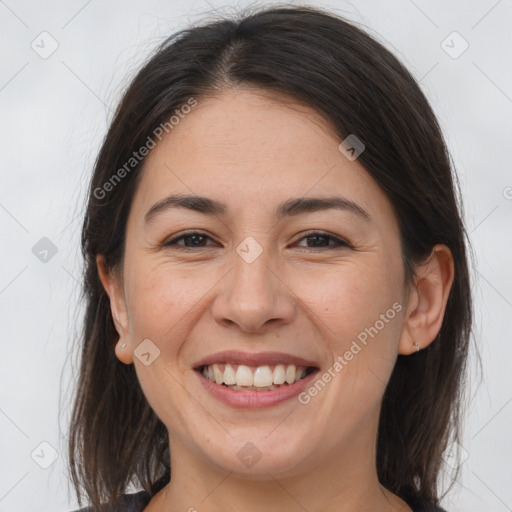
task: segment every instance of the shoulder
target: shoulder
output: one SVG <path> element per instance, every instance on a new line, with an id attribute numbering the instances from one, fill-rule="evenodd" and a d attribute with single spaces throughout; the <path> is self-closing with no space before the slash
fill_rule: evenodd
<path id="1" fill-rule="evenodd" d="M 116 508 L 114 512 L 143 512 L 144 507 L 150 502 L 151 496 L 147 491 L 141 491 L 134 494 L 127 494 L 123 495 L 118 506 Z M 93 508 L 89 506 L 82 508 L 71 512 L 93 512 Z"/>

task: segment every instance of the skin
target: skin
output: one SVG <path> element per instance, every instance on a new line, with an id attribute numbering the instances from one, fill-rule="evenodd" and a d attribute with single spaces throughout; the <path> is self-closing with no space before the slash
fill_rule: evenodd
<path id="1" fill-rule="evenodd" d="M 351 161 L 337 149 L 341 141 L 317 112 L 267 92 L 238 87 L 204 99 L 150 152 L 128 218 L 124 266 L 116 271 L 106 269 L 102 255 L 97 259 L 101 280 L 110 298 L 113 318 L 120 338 L 115 355 L 125 364 L 133 364 L 148 401 L 169 432 L 172 473 L 171 483 L 154 496 L 145 511 L 304 511 L 316 512 L 411 511 L 403 501 L 380 485 L 376 474 L 376 441 L 381 399 L 398 355 L 415 353 L 414 339 L 422 349 L 432 342 L 440 329 L 454 272 L 450 250 L 441 244 L 434 247 L 429 261 L 417 268 L 415 283 L 405 284 L 398 226 L 389 199 L 357 160 Z M 204 389 L 192 367 L 199 359 L 221 350 L 280 351 L 317 361 L 323 373 L 350 348 L 352 341 L 398 301 L 402 308 L 308 405 L 294 399 L 260 410 L 237 410 L 212 398 Z M 357 203 L 370 214 L 371 223 L 352 212 L 330 209 L 277 219 L 274 208 L 291 197 L 325 197 L 335 193 Z M 212 216 L 184 209 L 168 209 L 144 224 L 145 213 L 162 198 L 175 193 L 201 195 L 224 202 L 229 208 L 224 216 Z M 161 353 L 148 367 L 133 354 L 143 339 L 150 339 Z M 264 251 L 250 264 L 235 249 L 248 235 L 254 238 Z M 250 469 L 242 464 L 236 453 L 249 441 L 263 454 Z M 322 238 L 319 247 L 303 233 L 314 229 L 350 243 L 351 247 L 337 247 L 334 239 Z M 162 246 L 190 228 L 204 232 L 210 238 L 181 240 L 178 246 Z"/>

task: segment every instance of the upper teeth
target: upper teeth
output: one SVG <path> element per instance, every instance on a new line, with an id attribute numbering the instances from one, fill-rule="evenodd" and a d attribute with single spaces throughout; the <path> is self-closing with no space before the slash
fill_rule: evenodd
<path id="1" fill-rule="evenodd" d="M 243 365 L 221 364 L 217 363 L 203 367 L 203 375 L 213 382 L 219 384 L 245 386 L 265 387 L 287 383 L 291 384 L 300 380 L 306 373 L 306 368 L 293 365 L 287 365 L 279 364 L 274 367 L 268 366 L 251 367 Z"/>

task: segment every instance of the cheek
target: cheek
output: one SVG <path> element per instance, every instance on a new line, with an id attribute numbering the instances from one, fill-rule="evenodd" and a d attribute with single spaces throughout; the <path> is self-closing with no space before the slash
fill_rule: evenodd
<path id="1" fill-rule="evenodd" d="M 304 306 L 304 310 L 313 312 L 316 325 L 320 327 L 324 336 L 338 349 L 343 350 L 361 332 L 379 322 L 377 327 L 381 327 L 380 317 L 391 308 L 392 310 L 385 320 L 393 315 L 393 321 L 385 322 L 385 328 L 380 330 L 388 330 L 392 323 L 397 324 L 396 307 L 393 311 L 393 304 L 400 300 L 399 280 L 396 279 L 396 274 L 374 255 L 369 255 L 359 261 L 349 261 L 327 268 L 320 268 L 295 275 L 288 274 L 287 280 L 293 280 L 293 291 Z"/>
<path id="2" fill-rule="evenodd" d="M 323 346 L 321 350 L 329 352 L 332 363 L 329 374 L 334 375 L 327 386 L 336 391 L 324 395 L 324 399 L 331 404 L 326 408 L 336 417 L 350 411 L 354 418 L 361 418 L 378 405 L 395 364 L 402 319 L 403 306 L 400 301 L 400 282 L 393 271 L 375 257 L 368 256 L 366 264 L 346 263 L 328 271 L 324 269 L 296 279 L 294 290 L 305 304 L 305 311 L 310 310 L 316 327 L 320 329 Z"/>
<path id="3" fill-rule="evenodd" d="M 156 343 L 163 342 L 172 331 L 186 315 L 186 314 L 201 297 L 203 291 L 192 284 L 192 279 L 184 272 L 169 271 L 162 265 L 158 265 L 151 262 L 147 262 L 132 267 L 129 276 L 129 291 L 128 289 L 130 322 L 133 335 L 137 337 L 150 338 Z"/>

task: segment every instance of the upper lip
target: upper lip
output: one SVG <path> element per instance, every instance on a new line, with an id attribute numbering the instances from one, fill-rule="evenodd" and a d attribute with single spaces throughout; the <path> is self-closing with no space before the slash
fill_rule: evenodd
<path id="1" fill-rule="evenodd" d="M 258 367 L 258 366 L 284 364 L 292 364 L 299 367 L 313 367 L 318 368 L 319 366 L 317 362 L 309 360 L 290 354 L 278 352 L 265 352 L 255 353 L 236 351 L 231 350 L 214 353 L 194 363 L 194 369 L 199 369 L 204 366 L 210 365 L 216 363 L 226 363 Z"/>

